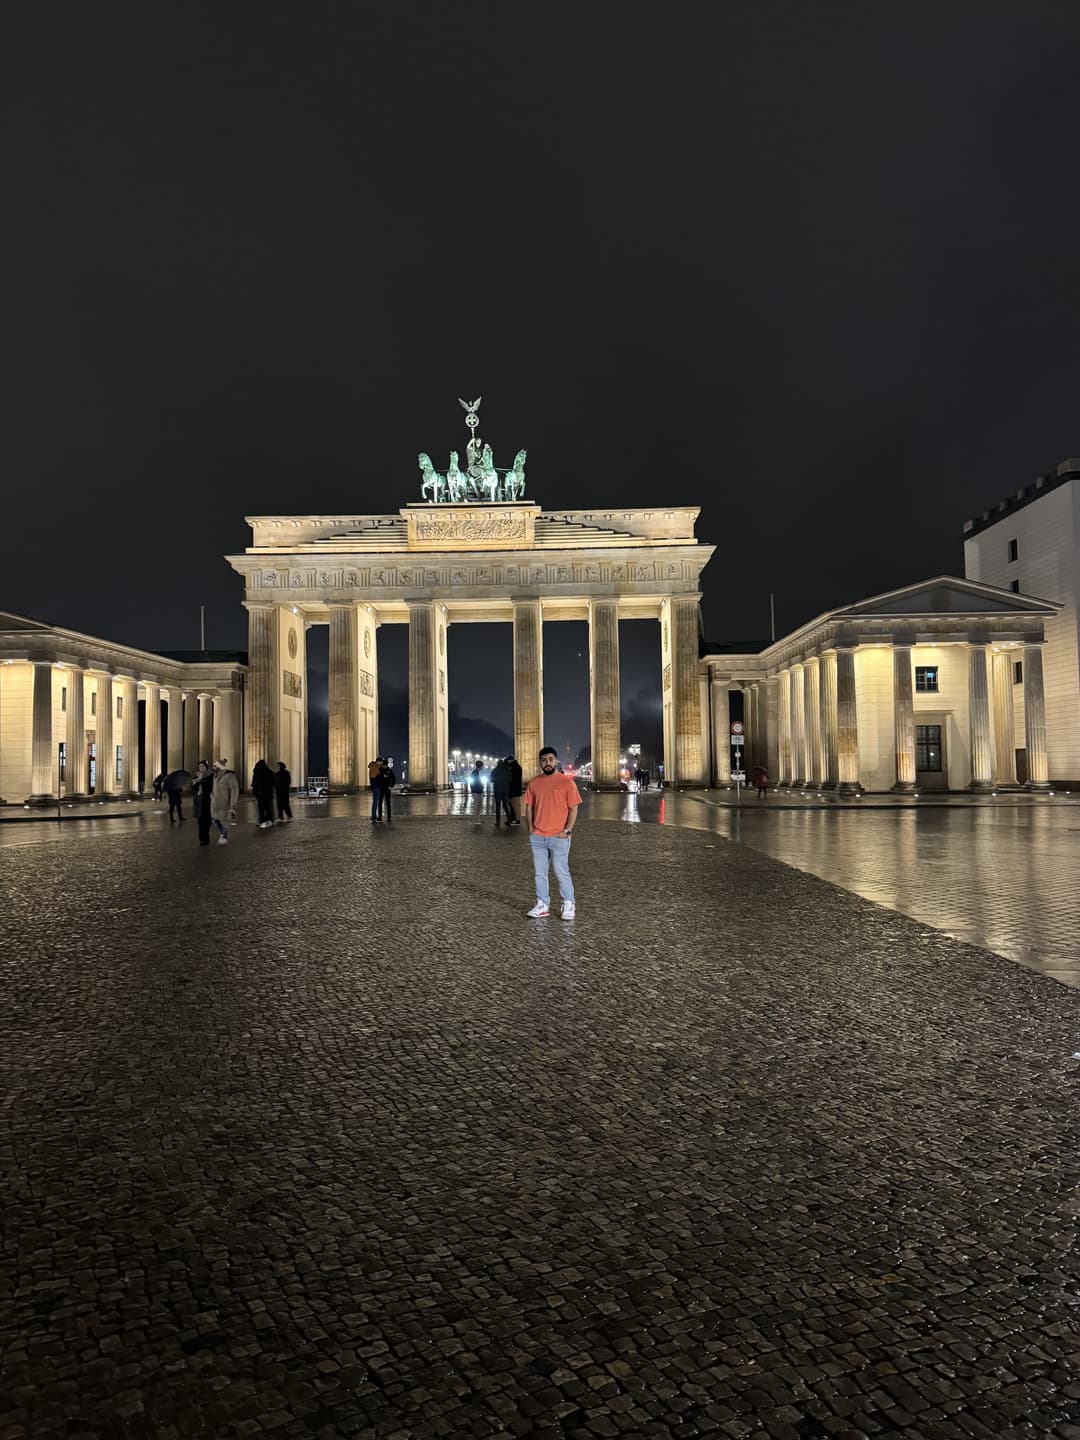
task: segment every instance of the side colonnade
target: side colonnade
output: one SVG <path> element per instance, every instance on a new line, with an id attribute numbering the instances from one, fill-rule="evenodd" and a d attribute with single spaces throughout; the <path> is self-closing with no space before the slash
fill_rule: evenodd
<path id="1" fill-rule="evenodd" d="M 244 783 L 242 754 L 244 670 L 241 656 L 187 662 L 139 651 L 18 617 L 0 615 L 0 804 L 42 804 L 89 799 L 135 798 L 151 789 L 153 779 L 161 770 L 195 769 L 199 759 L 227 758 Z"/>
<path id="2" fill-rule="evenodd" d="M 1043 655 L 1045 618 L 1056 612 L 1053 604 L 946 577 L 825 616 L 752 656 L 705 656 L 713 716 L 713 784 L 730 784 L 730 740 L 726 699 L 733 686 L 742 690 L 746 765 L 766 768 L 772 786 L 856 795 L 864 791 L 910 793 L 925 789 L 986 791 L 1023 786 L 1033 791 L 1049 789 Z M 902 619 L 887 614 L 893 605 L 907 610 Z"/>

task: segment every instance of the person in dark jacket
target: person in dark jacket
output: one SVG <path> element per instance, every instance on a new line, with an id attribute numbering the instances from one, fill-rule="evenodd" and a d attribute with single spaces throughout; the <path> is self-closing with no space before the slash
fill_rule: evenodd
<path id="1" fill-rule="evenodd" d="M 385 805 L 385 818 L 388 822 L 392 820 L 391 796 L 393 787 L 398 781 L 390 760 L 386 760 L 382 764 L 376 784 L 378 803 L 378 812 L 375 818 L 380 821 L 383 817 L 383 809 Z"/>
<path id="2" fill-rule="evenodd" d="M 523 793 L 523 776 L 522 767 L 513 754 L 506 756 L 506 764 L 508 768 L 509 783 L 508 798 L 509 824 L 515 826 L 520 825 L 520 821 L 515 811 L 513 803 L 514 799 L 520 799 Z"/>
<path id="3" fill-rule="evenodd" d="M 164 772 L 159 772 L 153 779 L 152 783 L 153 787 L 153 797 L 155 801 L 159 801 L 163 798 L 165 782 L 165 776 Z"/>
<path id="4" fill-rule="evenodd" d="M 513 823 L 514 813 L 509 799 L 510 777 L 510 770 L 507 758 L 499 758 L 492 770 L 491 780 L 495 809 L 495 826 L 499 828 L 505 811 L 507 826 Z"/>
<path id="5" fill-rule="evenodd" d="M 182 768 L 169 773 L 165 778 L 164 785 L 165 794 L 168 800 L 170 823 L 175 819 L 180 822 L 184 821 L 182 810 L 182 794 L 185 783 L 191 779 L 191 774 Z"/>
<path id="6" fill-rule="evenodd" d="M 273 809 L 275 789 L 274 775 L 264 759 L 258 759 L 253 769 L 251 788 L 257 804 L 258 812 L 258 824 L 260 829 L 272 828 L 273 822 Z"/>
<path id="7" fill-rule="evenodd" d="M 276 797 L 279 825 L 293 819 L 290 803 L 291 776 L 284 762 L 279 762 L 277 771 L 274 777 L 276 793 Z"/>
<path id="8" fill-rule="evenodd" d="M 199 844 L 210 845 L 211 799 L 214 780 L 214 773 L 209 763 L 205 760 L 199 762 L 197 772 L 193 780 L 193 807 L 198 826 Z"/>

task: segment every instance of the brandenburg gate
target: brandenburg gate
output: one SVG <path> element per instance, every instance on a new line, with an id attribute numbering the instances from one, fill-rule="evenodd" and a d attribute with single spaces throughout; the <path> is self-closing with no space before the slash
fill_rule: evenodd
<path id="1" fill-rule="evenodd" d="M 448 709 L 447 629 L 450 624 L 512 622 L 515 751 L 529 767 L 544 741 L 543 621 L 586 620 L 589 626 L 591 729 L 594 784 L 600 788 L 619 786 L 620 712 L 619 619 L 660 621 L 659 677 L 663 687 L 664 749 L 669 782 L 708 786 L 710 762 L 707 710 L 700 675 L 700 576 L 714 549 L 696 540 L 697 506 L 545 512 L 524 498 L 524 451 L 519 452 L 512 471 L 496 472 L 489 447 L 475 438 L 476 405 L 464 403 L 470 430 L 468 470 L 459 470 L 455 452 L 446 476 L 436 474 L 426 454 L 419 457 L 427 499 L 386 515 L 248 517 L 253 541 L 243 554 L 226 557 L 243 578 L 250 627 L 246 733 L 248 773 L 258 758 L 286 761 L 295 778 L 306 774 L 306 627 L 329 624 L 329 782 L 345 791 L 366 784 L 366 762 L 378 753 L 378 679 L 376 629 L 383 624 L 408 624 L 409 788 L 440 789 L 448 784 Z"/>

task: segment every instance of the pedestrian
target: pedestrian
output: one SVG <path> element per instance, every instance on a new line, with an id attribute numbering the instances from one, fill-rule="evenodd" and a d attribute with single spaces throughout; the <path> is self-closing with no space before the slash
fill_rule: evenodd
<path id="1" fill-rule="evenodd" d="M 641 774 L 640 789 L 647 791 L 650 787 L 651 773 L 648 769 L 642 769 Z"/>
<path id="2" fill-rule="evenodd" d="M 371 823 L 377 823 L 381 818 L 381 798 L 380 775 L 385 763 L 385 757 L 380 756 L 368 764 L 369 784 L 372 792 Z"/>
<path id="3" fill-rule="evenodd" d="M 210 845 L 211 809 L 211 794 L 214 782 L 214 773 L 209 762 L 204 760 L 199 762 L 192 786 L 193 794 L 193 809 L 198 825 L 198 836 L 200 845 Z"/>
<path id="4" fill-rule="evenodd" d="M 279 825 L 293 819 L 290 803 L 291 775 L 283 761 L 278 763 L 278 768 L 274 777 Z"/>
<path id="5" fill-rule="evenodd" d="M 504 812 L 508 828 L 513 821 L 514 815 L 509 799 L 510 771 L 506 757 L 498 759 L 491 773 L 491 780 L 495 809 L 495 827 L 500 827 Z"/>
<path id="6" fill-rule="evenodd" d="M 564 920 L 574 919 L 576 914 L 575 894 L 568 863 L 571 837 L 581 802 L 581 796 L 573 779 L 558 770 L 557 750 L 549 746 L 539 751 L 540 773 L 529 782 L 524 797 L 525 817 L 533 856 L 536 888 L 536 904 L 527 914 L 532 918 L 543 918 L 550 914 L 549 867 L 554 866 L 562 903 L 560 916 Z"/>
<path id="7" fill-rule="evenodd" d="M 378 817 L 381 821 L 385 805 L 385 818 L 387 822 L 392 821 L 392 807 L 391 802 L 392 788 L 397 782 L 396 775 L 392 767 L 392 761 L 388 759 L 383 762 L 380 770 L 378 780 Z"/>
<path id="8" fill-rule="evenodd" d="M 218 832 L 218 845 L 228 844 L 229 824 L 235 817 L 239 794 L 239 782 L 234 772 L 228 768 L 226 759 L 214 761 L 213 768 L 214 781 L 211 796 L 211 810 L 213 823 Z"/>
<path id="9" fill-rule="evenodd" d="M 191 779 L 191 774 L 182 768 L 169 772 L 164 781 L 164 791 L 168 801 L 170 822 L 177 821 L 182 823 L 184 819 L 182 808 L 182 794 L 185 783 Z"/>
<path id="10" fill-rule="evenodd" d="M 763 766 L 756 766 L 754 769 L 755 783 L 757 790 L 757 797 L 767 799 L 769 780 L 767 769 Z"/>
<path id="11" fill-rule="evenodd" d="M 523 774 L 521 766 L 512 753 L 506 757 L 509 775 L 508 808 L 510 815 L 509 824 L 513 826 L 519 826 L 520 822 L 513 804 L 515 799 L 520 800 L 523 792 Z"/>
<path id="12" fill-rule="evenodd" d="M 163 798 L 165 782 L 165 776 L 164 772 L 159 772 L 153 779 L 152 783 L 153 787 L 153 797 L 155 801 L 159 801 Z"/>
<path id="13" fill-rule="evenodd" d="M 274 775 L 265 760 L 261 758 L 254 765 L 252 777 L 251 788 L 257 803 L 258 817 L 258 825 L 260 829 L 272 828 L 273 822 L 273 804 L 275 789 Z"/>

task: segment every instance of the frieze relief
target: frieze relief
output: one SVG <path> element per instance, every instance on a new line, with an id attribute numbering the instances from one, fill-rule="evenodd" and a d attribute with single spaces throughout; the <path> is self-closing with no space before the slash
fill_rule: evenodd
<path id="1" fill-rule="evenodd" d="M 418 540 L 426 542 L 462 542 L 525 541 L 528 537 L 525 516 L 518 514 L 480 514 L 482 515 L 418 516 L 415 520 L 415 533 Z"/>
<path id="2" fill-rule="evenodd" d="M 359 673 L 360 687 L 360 693 L 364 696 L 374 698 L 375 694 L 375 683 L 373 673 L 362 668 Z"/>

